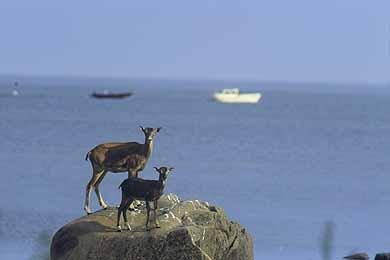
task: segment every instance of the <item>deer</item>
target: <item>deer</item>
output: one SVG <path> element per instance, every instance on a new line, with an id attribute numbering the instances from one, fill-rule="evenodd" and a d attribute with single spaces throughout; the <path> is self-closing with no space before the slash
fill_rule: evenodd
<path id="1" fill-rule="evenodd" d="M 119 173 L 128 172 L 128 177 L 138 177 L 138 175 L 145 167 L 152 153 L 153 147 L 153 141 L 156 135 L 161 129 L 161 127 L 157 128 L 145 128 L 140 125 L 140 129 L 144 133 L 145 139 L 144 143 L 131 142 L 119 143 L 121 142 L 106 143 L 100 144 L 95 147 L 86 154 L 85 160 L 90 160 L 93 172 L 92 176 L 86 187 L 86 193 L 84 210 L 87 214 L 91 214 L 92 212 L 90 208 L 90 198 L 91 190 L 94 189 L 100 205 L 105 210 L 108 206 L 104 201 L 99 189 L 100 184 L 108 172 Z"/>
<path id="2" fill-rule="evenodd" d="M 118 188 L 121 188 L 122 193 L 122 197 L 120 205 L 118 209 L 117 216 L 117 231 L 119 232 L 123 231 L 120 225 L 120 217 L 122 213 L 125 224 L 128 230 L 132 231 L 129 222 L 128 224 L 127 215 L 127 211 L 129 207 L 135 199 L 144 200 L 146 205 L 147 213 L 146 223 L 145 226 L 146 230 L 150 230 L 148 227 L 150 216 L 150 203 L 153 201 L 154 205 L 153 209 L 154 215 L 155 228 L 160 228 L 157 217 L 156 212 L 158 205 L 158 199 L 162 196 L 168 176 L 175 168 L 169 167 L 164 166 L 159 168 L 155 167 L 154 168 L 159 174 L 159 180 L 147 180 L 139 178 L 130 177 L 122 182 Z"/>

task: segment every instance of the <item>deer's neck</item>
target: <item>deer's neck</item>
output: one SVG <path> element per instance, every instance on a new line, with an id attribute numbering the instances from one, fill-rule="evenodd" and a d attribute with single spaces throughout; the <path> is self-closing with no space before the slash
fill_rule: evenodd
<path id="1" fill-rule="evenodd" d="M 151 141 L 145 140 L 144 149 L 144 155 L 147 156 L 145 157 L 149 159 L 150 155 L 151 157 L 153 146 L 153 141 Z"/>

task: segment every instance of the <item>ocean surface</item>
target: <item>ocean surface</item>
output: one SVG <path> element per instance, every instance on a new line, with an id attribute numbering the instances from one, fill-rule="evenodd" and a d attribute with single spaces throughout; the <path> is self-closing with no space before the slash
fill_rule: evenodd
<path id="1" fill-rule="evenodd" d="M 86 153 L 97 144 L 110 141 L 143 141 L 143 135 L 137 126 L 162 127 L 155 140 L 153 154 L 141 177 L 154 178 L 152 166 L 169 165 L 176 169 L 169 180 L 165 191 L 176 193 L 183 199 L 201 199 L 224 208 L 230 219 L 241 223 L 253 235 L 255 259 L 295 259 L 299 260 L 322 259 L 324 254 L 330 254 L 333 260 L 355 252 L 367 252 L 371 257 L 377 252 L 390 250 L 390 96 L 390 90 L 375 86 L 339 86 L 325 85 L 285 86 L 281 83 L 276 87 L 258 84 L 205 82 L 135 81 L 57 81 L 53 79 L 49 81 L 22 81 L 15 87 L 5 81 L 0 84 L 0 161 L 1 171 L 0 192 L 0 259 L 46 259 L 51 236 L 63 225 L 84 214 L 83 208 L 86 185 L 91 176 L 91 164 L 84 160 Z M 259 90 L 263 95 L 261 102 L 254 105 L 222 104 L 211 101 L 210 96 L 213 91 L 228 86 L 240 87 L 244 90 Z M 127 174 L 108 174 L 102 184 L 102 195 L 111 206 L 120 202 L 120 194 L 117 187 Z M 123 100 L 99 100 L 88 97 L 91 92 L 105 89 L 134 91 L 134 96 Z M 92 209 L 99 209 L 95 194 L 91 193 Z M 18 89 L 19 96 L 9 95 L 13 89 Z"/>

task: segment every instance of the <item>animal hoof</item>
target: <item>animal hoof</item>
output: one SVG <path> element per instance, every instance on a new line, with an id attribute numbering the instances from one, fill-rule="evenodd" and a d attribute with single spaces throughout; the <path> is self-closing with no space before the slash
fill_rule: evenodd
<path id="1" fill-rule="evenodd" d="M 121 232 L 122 230 L 120 226 L 117 227 L 117 232 Z"/>
<path id="2" fill-rule="evenodd" d="M 161 228 L 162 227 L 158 224 L 157 223 L 155 227 L 157 228 Z"/>
<path id="3" fill-rule="evenodd" d="M 89 215 L 90 214 L 92 214 L 92 212 L 90 208 L 88 207 L 84 207 L 84 211 Z"/>
<path id="4" fill-rule="evenodd" d="M 131 231 L 131 228 L 129 224 L 126 224 L 127 230 Z"/>

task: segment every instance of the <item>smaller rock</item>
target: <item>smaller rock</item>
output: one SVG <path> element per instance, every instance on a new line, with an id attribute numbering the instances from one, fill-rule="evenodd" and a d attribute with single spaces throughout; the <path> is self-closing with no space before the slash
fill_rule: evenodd
<path id="1" fill-rule="evenodd" d="M 369 259 L 369 255 L 368 257 L 367 253 L 354 253 L 356 254 L 349 255 L 344 257 L 344 259 L 359 260 L 367 260 Z"/>
<path id="2" fill-rule="evenodd" d="M 192 225 L 194 224 L 191 217 L 189 217 L 187 212 L 185 212 L 181 220 L 183 225 L 186 226 Z"/>
<path id="3" fill-rule="evenodd" d="M 390 253 L 378 253 L 377 255 L 376 253 L 375 260 L 390 260 Z"/>
<path id="4" fill-rule="evenodd" d="M 209 210 L 213 212 L 217 212 L 217 210 L 215 206 L 209 206 Z"/>

